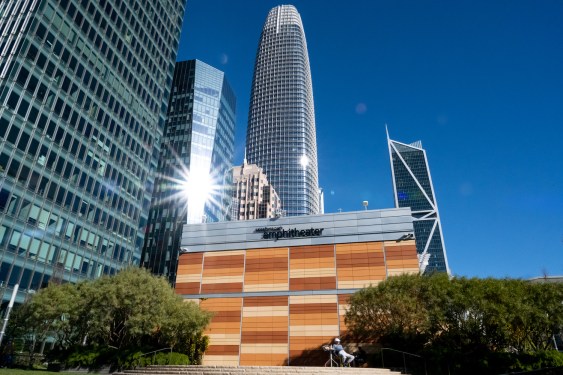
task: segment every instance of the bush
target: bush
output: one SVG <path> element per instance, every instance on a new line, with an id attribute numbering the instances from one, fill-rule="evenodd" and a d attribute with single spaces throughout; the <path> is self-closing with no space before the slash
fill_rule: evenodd
<path id="1" fill-rule="evenodd" d="M 563 366 L 563 353 L 553 350 L 548 350 L 544 351 L 540 351 L 530 354 L 523 354 L 519 356 L 516 362 L 516 370 L 534 370 L 538 369 Z"/>
<path id="2" fill-rule="evenodd" d="M 143 352 L 138 351 L 130 353 L 123 353 L 125 354 L 118 359 L 118 368 L 123 369 L 130 369 L 138 367 L 143 367 L 151 365 L 190 365 L 190 360 L 188 355 L 175 352 L 160 352 L 143 356 Z"/>
<path id="3" fill-rule="evenodd" d="M 49 361 L 53 361 L 61 363 L 64 368 L 87 368 L 91 370 L 96 370 L 106 365 L 110 365 L 113 361 L 117 353 L 114 349 L 95 346 L 75 346 L 67 349 L 56 349 L 49 353 L 48 357 Z"/>
<path id="4" fill-rule="evenodd" d="M 163 351 L 147 355 L 142 355 L 154 349 L 148 347 L 125 350 L 117 350 L 112 348 L 93 346 L 78 346 L 67 350 L 57 351 L 50 353 L 49 360 L 56 363 L 62 363 L 63 368 L 69 369 L 78 367 L 93 370 L 97 370 L 105 366 L 110 366 L 110 370 L 115 370 L 130 369 L 138 367 L 143 367 L 151 365 L 187 365 L 191 364 L 189 356 L 185 354 L 174 352 L 167 352 Z"/>
<path id="5" fill-rule="evenodd" d="M 42 341 L 49 337 L 55 340 L 56 349 L 49 353 L 49 361 L 55 361 L 67 367 L 82 367 L 94 369 L 104 366 L 112 366 L 120 369 L 136 366 L 138 362 L 156 361 L 160 363 L 175 364 L 198 363 L 208 344 L 208 339 L 203 333 L 213 314 L 202 310 L 193 302 L 186 302 L 174 292 L 166 279 L 152 275 L 146 269 L 130 268 L 110 277 L 106 276 L 93 280 L 83 281 L 77 284 L 50 285 L 40 291 L 16 310 L 10 322 L 10 332 L 13 337 L 35 337 Z M 187 356 L 162 353 L 157 356 L 145 358 L 141 354 L 170 347 Z M 89 346 L 81 346 L 86 337 Z"/>
<path id="6" fill-rule="evenodd" d="M 173 352 L 169 352 L 165 353 L 161 352 L 152 357 L 147 357 L 146 365 L 189 365 L 190 361 L 188 356 L 184 354 Z"/>

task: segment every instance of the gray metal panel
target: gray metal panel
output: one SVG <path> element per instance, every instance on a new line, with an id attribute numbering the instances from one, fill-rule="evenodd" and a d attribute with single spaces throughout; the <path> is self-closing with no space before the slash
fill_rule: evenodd
<path id="1" fill-rule="evenodd" d="M 335 238 L 340 238 L 338 237 L 315 237 L 315 238 L 311 240 L 311 244 L 314 245 L 319 245 L 334 244 L 335 242 Z"/>
<path id="2" fill-rule="evenodd" d="M 380 225 L 383 221 L 384 223 L 385 219 L 377 218 L 365 218 L 367 219 L 359 220 L 357 222 L 357 226 L 359 227 L 375 225 Z"/>
<path id="3" fill-rule="evenodd" d="M 410 207 L 405 207 L 407 208 L 398 208 L 381 210 L 379 211 L 382 218 L 384 217 L 401 216 L 406 215 L 410 216 L 411 215 L 411 211 Z"/>
<path id="4" fill-rule="evenodd" d="M 303 246 L 319 244 L 327 244 L 372 241 L 395 240 L 405 234 L 413 232 L 413 227 L 411 213 L 409 208 L 374 210 L 346 213 L 340 213 L 257 220 L 185 225 L 181 245 L 193 252 L 280 247 Z M 283 238 L 276 240 L 262 239 L 263 233 L 256 232 L 256 228 L 276 228 L 280 227 L 284 230 L 298 229 L 323 228 L 322 236 Z"/>
<path id="5" fill-rule="evenodd" d="M 359 241 L 357 242 L 376 242 L 388 240 L 392 239 L 390 238 L 386 238 L 386 236 L 382 234 L 367 234 L 363 235 L 358 235 L 357 237 Z M 399 238 L 394 234 L 392 238 L 393 240 L 397 238 Z M 340 242 L 338 243 L 342 243 L 344 242 Z"/>
<path id="6" fill-rule="evenodd" d="M 354 227 L 344 227 L 336 228 L 332 229 L 332 231 L 333 235 L 337 236 L 339 235 L 356 234 L 359 232 L 359 228 L 356 226 Z"/>
<path id="7" fill-rule="evenodd" d="M 328 214 L 333 217 L 333 220 L 338 221 L 355 220 L 358 218 L 357 213 L 358 212 L 349 212 L 345 213 Z M 368 212 L 376 212 L 374 211 L 365 211 Z"/>
<path id="8" fill-rule="evenodd" d="M 407 223 L 396 223 L 398 224 L 393 224 L 383 225 L 382 227 L 382 231 L 385 232 L 401 232 L 403 231 L 408 232 L 412 232 L 413 230 L 408 228 L 412 228 L 412 224 L 410 225 Z"/>
<path id="9" fill-rule="evenodd" d="M 397 216 L 393 217 L 387 217 L 382 220 L 382 224 L 393 223 L 409 222 L 407 221 L 409 220 L 405 220 L 404 216 Z"/>

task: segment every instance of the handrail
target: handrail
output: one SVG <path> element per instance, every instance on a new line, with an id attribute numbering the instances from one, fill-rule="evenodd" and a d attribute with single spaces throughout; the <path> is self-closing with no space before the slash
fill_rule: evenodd
<path id="1" fill-rule="evenodd" d="M 170 348 L 164 348 L 149 352 L 141 354 L 135 360 L 134 368 L 135 368 L 140 365 L 140 359 L 145 356 L 148 355 L 152 354 L 153 356 L 152 364 L 153 363 L 154 365 L 154 358 L 156 354 L 156 353 L 167 350 L 170 350 L 170 353 L 172 353 L 172 347 L 168 347 Z"/>
<path id="2" fill-rule="evenodd" d="M 391 348 L 381 348 L 382 352 L 384 350 L 389 350 L 401 353 L 406 354 L 420 358 L 425 358 L 421 356 L 411 353 L 398 350 Z"/>
<path id="3" fill-rule="evenodd" d="M 141 354 L 139 357 L 145 356 L 146 355 L 155 353 L 166 350 L 170 350 L 171 353 L 172 351 L 172 347 L 168 347 L 170 348 L 164 348 L 149 352 Z"/>
<path id="4" fill-rule="evenodd" d="M 405 357 L 405 354 L 408 355 L 422 359 L 424 362 L 424 366 L 425 374 L 427 375 L 427 371 L 426 362 L 425 358 L 422 356 L 407 352 L 390 348 L 381 348 L 382 367 L 385 367 L 384 362 L 383 350 L 388 350 L 396 352 L 401 353 L 403 358 L 403 367 L 404 373 L 407 373 L 407 369 Z"/>

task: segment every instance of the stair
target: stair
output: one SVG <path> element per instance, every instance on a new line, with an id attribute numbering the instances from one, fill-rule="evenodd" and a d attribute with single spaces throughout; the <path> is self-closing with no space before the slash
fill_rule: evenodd
<path id="1" fill-rule="evenodd" d="M 261 375 L 265 374 L 270 375 L 350 375 L 356 374 L 363 375 L 399 375 L 400 373 L 388 369 L 368 368 L 317 367 L 279 366 L 197 366 L 191 365 L 189 366 L 151 366 L 129 370 L 113 374 L 116 375 L 146 375 L 150 374 L 159 375 Z"/>

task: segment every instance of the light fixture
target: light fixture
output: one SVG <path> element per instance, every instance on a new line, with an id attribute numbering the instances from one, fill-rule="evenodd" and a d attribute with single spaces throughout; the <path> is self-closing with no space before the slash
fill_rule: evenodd
<path id="1" fill-rule="evenodd" d="M 412 233 L 408 233 L 403 235 L 395 241 L 398 242 L 414 239 L 414 234 Z"/>

